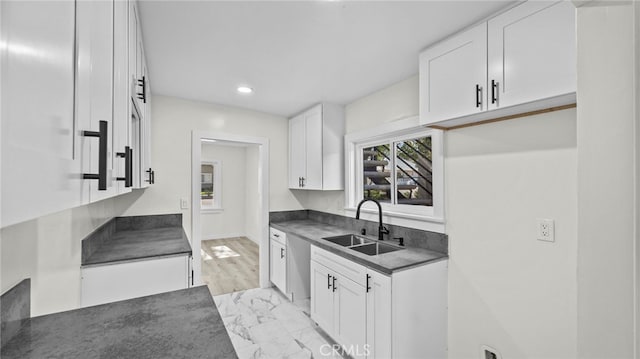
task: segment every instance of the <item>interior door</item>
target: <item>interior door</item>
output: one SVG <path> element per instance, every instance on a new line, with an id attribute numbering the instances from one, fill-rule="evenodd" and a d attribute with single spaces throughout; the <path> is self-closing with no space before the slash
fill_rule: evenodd
<path id="1" fill-rule="evenodd" d="M 486 110 L 486 101 L 487 61 L 486 22 L 442 42 L 423 52 L 420 56 L 420 103 L 421 123 L 427 124 L 468 115 Z"/>

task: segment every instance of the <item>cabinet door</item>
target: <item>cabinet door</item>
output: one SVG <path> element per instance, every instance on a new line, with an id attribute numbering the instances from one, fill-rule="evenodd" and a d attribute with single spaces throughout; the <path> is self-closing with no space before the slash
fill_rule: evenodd
<path id="1" fill-rule="evenodd" d="M 335 317 L 334 332 L 334 338 L 349 351 L 352 357 L 362 357 L 367 355 L 366 345 L 366 291 L 364 287 L 339 274 L 334 282 L 336 289 L 334 293 L 334 300 L 335 304 L 334 313 Z"/>
<path id="2" fill-rule="evenodd" d="M 147 70 L 146 59 L 144 53 L 144 49 L 141 49 L 141 73 L 140 78 L 144 78 L 144 98 L 139 100 L 139 103 L 142 114 L 141 118 L 140 143 L 140 175 L 141 179 L 140 187 L 145 188 L 149 186 L 152 180 L 151 157 L 151 120 L 149 104 L 149 87 Z M 139 87 L 140 91 L 143 90 Z"/>
<path id="3" fill-rule="evenodd" d="M 128 15 L 129 7 L 127 1 L 114 1 L 114 62 L 113 67 L 114 71 L 113 76 L 113 145 L 116 156 L 114 160 L 114 177 L 123 179 L 126 175 L 126 161 L 124 156 L 126 156 L 125 148 L 130 146 L 129 130 L 130 122 L 130 99 L 129 78 L 128 23 L 129 19 Z M 125 180 L 117 180 L 117 194 L 126 193 L 131 191 L 131 187 L 126 186 Z"/>
<path id="4" fill-rule="evenodd" d="M 333 335 L 334 321 L 334 295 L 332 283 L 333 273 L 326 267 L 314 261 L 310 261 L 311 281 L 311 303 L 310 314 L 312 319 L 326 332 L 330 335 Z"/>
<path id="5" fill-rule="evenodd" d="M 82 174 L 99 174 L 99 162 L 106 157 L 106 189 L 100 189 L 98 179 L 84 179 L 82 183 L 83 203 L 93 202 L 117 195 L 117 190 L 113 168 L 115 154 L 113 150 L 113 56 L 114 52 L 113 33 L 113 1 L 78 1 L 76 6 L 77 56 L 76 99 L 76 113 L 79 132 L 86 131 L 99 132 L 101 122 L 107 122 L 106 153 L 100 153 L 100 140 L 95 137 L 79 136 L 79 142 L 81 147 L 82 169 Z"/>
<path id="6" fill-rule="evenodd" d="M 189 257 L 185 256 L 154 259 L 92 267 L 82 269 L 81 296 L 81 307 L 90 306 L 165 292 L 188 288 L 189 284 Z"/>
<path id="7" fill-rule="evenodd" d="M 481 112 L 486 109 L 485 105 L 487 72 L 486 65 L 487 48 L 486 35 L 486 22 L 450 38 L 424 51 L 420 56 L 420 114 L 422 123 L 427 124 Z"/>
<path id="8" fill-rule="evenodd" d="M 369 357 L 374 358 L 390 358 L 392 354 L 391 345 L 392 332 L 391 329 L 392 325 L 391 316 L 392 309 L 391 304 L 391 278 L 371 270 L 367 270 L 367 302 L 366 306 L 367 314 L 367 341 L 370 353 Z"/>
<path id="9" fill-rule="evenodd" d="M 271 240 L 270 251 L 270 278 L 271 282 L 279 288 L 281 292 L 285 294 L 287 293 L 286 282 L 286 247 L 281 244 Z"/>
<path id="10" fill-rule="evenodd" d="M 0 37 L 3 45 L 0 49 L 1 63 L 1 132 L 2 214 L 0 223 L 3 227 L 65 209 L 80 205 L 80 163 L 75 138 L 74 107 L 74 31 L 75 1 L 42 2 L 22 1 L 1 1 Z"/>
<path id="11" fill-rule="evenodd" d="M 489 86 L 492 80 L 497 83 L 497 101 L 488 103 L 490 109 L 509 106 L 571 93 L 576 91 L 576 51 L 575 28 L 575 8 L 570 2 L 562 1 L 554 3 L 546 2 L 528 1 L 488 21 L 488 36 Z"/>
<path id="12" fill-rule="evenodd" d="M 305 136 L 306 140 L 305 175 L 303 181 L 303 189 L 321 190 L 323 185 L 322 181 L 323 171 L 323 144 L 322 140 L 323 132 L 323 121 L 322 106 L 317 106 L 305 113 Z"/>
<path id="13" fill-rule="evenodd" d="M 304 114 L 293 118 L 289 122 L 289 188 L 301 188 L 301 178 L 306 176 L 305 170 L 306 152 L 306 132 L 305 117 Z"/>

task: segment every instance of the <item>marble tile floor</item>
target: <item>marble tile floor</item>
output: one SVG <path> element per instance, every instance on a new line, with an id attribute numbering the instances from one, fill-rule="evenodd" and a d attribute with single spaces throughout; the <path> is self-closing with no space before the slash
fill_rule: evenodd
<path id="1" fill-rule="evenodd" d="M 330 346 L 335 343 L 309 318 L 309 300 L 291 303 L 277 289 L 271 288 L 263 289 L 257 288 L 244 291 L 214 296 L 214 299 L 230 337 L 239 359 L 280 359 L 289 358 L 293 359 L 302 358 L 306 359 L 315 358 L 343 358 L 331 351 Z"/>

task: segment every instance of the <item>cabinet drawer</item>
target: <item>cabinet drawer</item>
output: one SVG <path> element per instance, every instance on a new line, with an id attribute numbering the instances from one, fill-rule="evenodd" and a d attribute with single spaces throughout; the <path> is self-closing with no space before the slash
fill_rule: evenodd
<path id="1" fill-rule="evenodd" d="M 270 227 L 270 239 L 274 240 L 274 241 L 286 246 L 286 233 L 277 229 Z"/>
<path id="2" fill-rule="evenodd" d="M 351 260 L 344 258 L 312 245 L 311 248 L 311 260 L 315 261 L 363 286 L 366 286 L 366 267 L 356 263 Z"/>
<path id="3" fill-rule="evenodd" d="M 187 288 L 189 287 L 189 256 L 170 257 L 90 267 L 81 269 L 82 278 L 81 291 L 81 306 L 83 307 L 101 304 L 155 294 Z"/>

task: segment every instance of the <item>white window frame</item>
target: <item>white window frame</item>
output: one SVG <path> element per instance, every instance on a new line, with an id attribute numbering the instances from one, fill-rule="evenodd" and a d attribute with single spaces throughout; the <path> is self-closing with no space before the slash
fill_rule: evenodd
<path id="1" fill-rule="evenodd" d="M 422 137 L 430 136 L 432 143 L 432 184 L 433 206 L 421 206 L 381 203 L 385 223 L 444 233 L 444 186 L 443 131 L 424 127 L 419 125 L 419 117 L 416 116 L 384 124 L 377 127 L 345 135 L 345 209 L 347 213 L 355 214 L 357 205 L 363 197 L 363 187 L 362 148 L 383 143 L 393 144 L 393 142 Z M 361 218 L 377 221 L 377 207 L 372 202 L 366 202 L 361 209 Z M 391 148 L 394 155 L 395 150 Z"/>
<path id="2" fill-rule="evenodd" d="M 219 212 L 223 210 L 222 203 L 222 182 L 221 178 L 222 166 L 222 161 L 215 159 L 204 159 L 201 161 L 201 165 L 212 165 L 214 169 L 213 179 L 213 183 L 214 203 L 212 206 L 203 206 L 201 199 L 200 205 L 202 213 L 210 213 Z M 202 172 L 199 173 L 202 175 Z"/>

